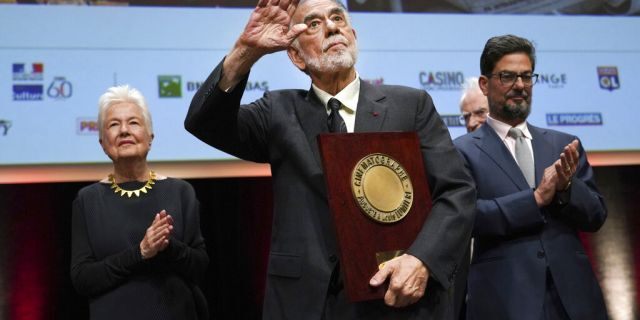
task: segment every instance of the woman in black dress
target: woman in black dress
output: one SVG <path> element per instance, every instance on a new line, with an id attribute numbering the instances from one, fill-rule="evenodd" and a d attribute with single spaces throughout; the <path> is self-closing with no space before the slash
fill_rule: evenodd
<path id="1" fill-rule="evenodd" d="M 101 147 L 113 163 L 113 172 L 101 181 L 81 189 L 73 203 L 71 277 L 73 284 L 77 291 L 89 298 L 91 319 L 208 319 L 207 303 L 198 286 L 207 268 L 208 258 L 200 229 L 199 214 L 199 205 L 192 187 L 184 181 L 159 175 L 150 169 L 146 159 L 154 137 L 151 119 L 144 97 L 136 90 L 127 86 L 110 87 L 100 98 L 98 121 Z"/>

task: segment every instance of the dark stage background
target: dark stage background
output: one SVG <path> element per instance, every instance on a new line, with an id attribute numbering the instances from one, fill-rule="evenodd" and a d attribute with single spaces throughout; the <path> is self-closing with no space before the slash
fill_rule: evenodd
<path id="1" fill-rule="evenodd" d="M 71 202 L 79 189 L 90 182 L 80 183 L 21 184 L 0 185 L 0 319 L 16 320 L 65 319 L 88 319 L 87 299 L 76 294 L 69 280 Z M 208 300 L 212 319 L 260 319 L 270 235 L 272 191 L 270 178 L 226 178 L 222 179 L 187 179 L 194 187 L 201 204 L 201 226 L 211 261 L 203 289 Z M 636 203 L 640 197 L 640 166 L 595 167 L 596 177 L 609 209 L 609 218 L 599 233 L 582 235 L 583 240 L 602 285 L 612 319 L 636 319 L 639 315 L 637 306 L 640 299 L 636 288 L 640 287 L 639 274 L 640 249 L 635 244 L 639 242 L 640 206 Z"/>

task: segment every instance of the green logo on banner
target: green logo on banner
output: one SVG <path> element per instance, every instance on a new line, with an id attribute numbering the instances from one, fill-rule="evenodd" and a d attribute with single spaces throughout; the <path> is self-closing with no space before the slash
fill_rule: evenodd
<path id="1" fill-rule="evenodd" d="M 182 96 L 181 87 L 181 76 L 173 75 L 159 75 L 158 78 L 159 98 L 169 98 L 180 97 Z"/>

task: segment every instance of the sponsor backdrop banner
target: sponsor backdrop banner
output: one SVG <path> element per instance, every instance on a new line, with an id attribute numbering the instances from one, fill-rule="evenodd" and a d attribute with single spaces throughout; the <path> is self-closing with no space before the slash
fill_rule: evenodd
<path id="1" fill-rule="evenodd" d="M 188 8 L 107 6 L 37 6 L 0 4 L 0 88 L 0 165 L 108 162 L 98 143 L 97 124 L 97 99 L 108 87 L 119 84 L 128 84 L 139 89 L 146 97 L 152 113 L 156 138 L 148 158 L 158 161 L 181 161 L 227 159 L 231 157 L 200 142 L 183 129 L 183 120 L 192 97 L 209 73 L 233 45 L 248 17 L 251 9 L 235 8 Z M 434 14 L 424 13 L 375 13 L 353 12 L 352 16 L 358 39 L 360 52 L 357 65 L 361 78 L 374 84 L 398 84 L 428 90 L 454 138 L 466 132 L 460 121 L 458 102 L 465 79 L 479 74 L 479 56 L 486 40 L 493 35 L 515 33 L 535 41 L 538 50 L 536 71 L 541 76 L 534 88 L 533 111 L 529 119 L 532 124 L 580 135 L 586 150 L 593 151 L 640 150 L 640 128 L 637 124 L 638 100 L 633 98 L 640 90 L 640 41 L 634 41 L 640 28 L 640 18 L 628 16 L 467 14 L 461 13 Z M 264 57 L 252 70 L 244 98 L 247 103 L 261 97 L 265 91 L 286 88 L 310 88 L 309 78 L 291 64 L 284 52 Z"/>

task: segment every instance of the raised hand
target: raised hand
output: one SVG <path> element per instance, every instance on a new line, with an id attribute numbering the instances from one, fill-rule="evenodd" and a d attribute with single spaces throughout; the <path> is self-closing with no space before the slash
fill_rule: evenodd
<path id="1" fill-rule="evenodd" d="M 167 214 L 165 210 L 163 210 L 156 214 L 153 221 L 147 230 L 143 239 L 140 244 L 140 249 L 143 259 L 148 259 L 153 257 L 168 246 L 170 235 L 173 229 L 173 220 L 171 216 Z"/>
<path id="2" fill-rule="evenodd" d="M 579 159 L 578 147 L 579 143 L 577 139 L 576 139 L 564 147 L 563 153 L 560 155 L 560 159 L 554 163 L 558 178 L 558 182 L 556 188 L 557 191 L 565 190 L 569 187 L 571 179 L 576 172 Z"/>
<path id="3" fill-rule="evenodd" d="M 260 0 L 250 17 L 245 29 L 223 63 L 223 75 L 218 85 L 223 91 L 228 91 L 236 85 L 249 71 L 255 62 L 265 55 L 274 52 L 284 50 L 289 47 L 296 37 L 307 29 L 307 25 L 303 23 L 290 26 L 291 19 L 298 5 L 299 0 Z"/>
<path id="4" fill-rule="evenodd" d="M 538 206 L 540 207 L 548 205 L 553 199 L 556 192 L 565 190 L 569 187 L 571 179 L 576 172 L 579 159 L 578 147 L 579 143 L 578 140 L 574 140 L 566 146 L 558 159 L 552 165 L 546 168 L 542 178 L 534 193 Z"/>
<path id="5" fill-rule="evenodd" d="M 556 160 L 553 164 L 545 169 L 542 177 L 539 183 L 534 192 L 534 196 L 538 207 L 542 207 L 550 204 L 554 197 L 557 189 L 558 182 L 558 178 L 555 166 L 560 163 L 560 160 Z"/>
<path id="6" fill-rule="evenodd" d="M 238 40 L 242 45 L 256 49 L 260 53 L 264 54 L 286 49 L 294 40 L 297 36 L 308 27 L 304 24 L 298 24 L 290 27 L 291 18 L 298 4 L 299 0 L 261 0 L 251 15 L 245 29 Z"/>

